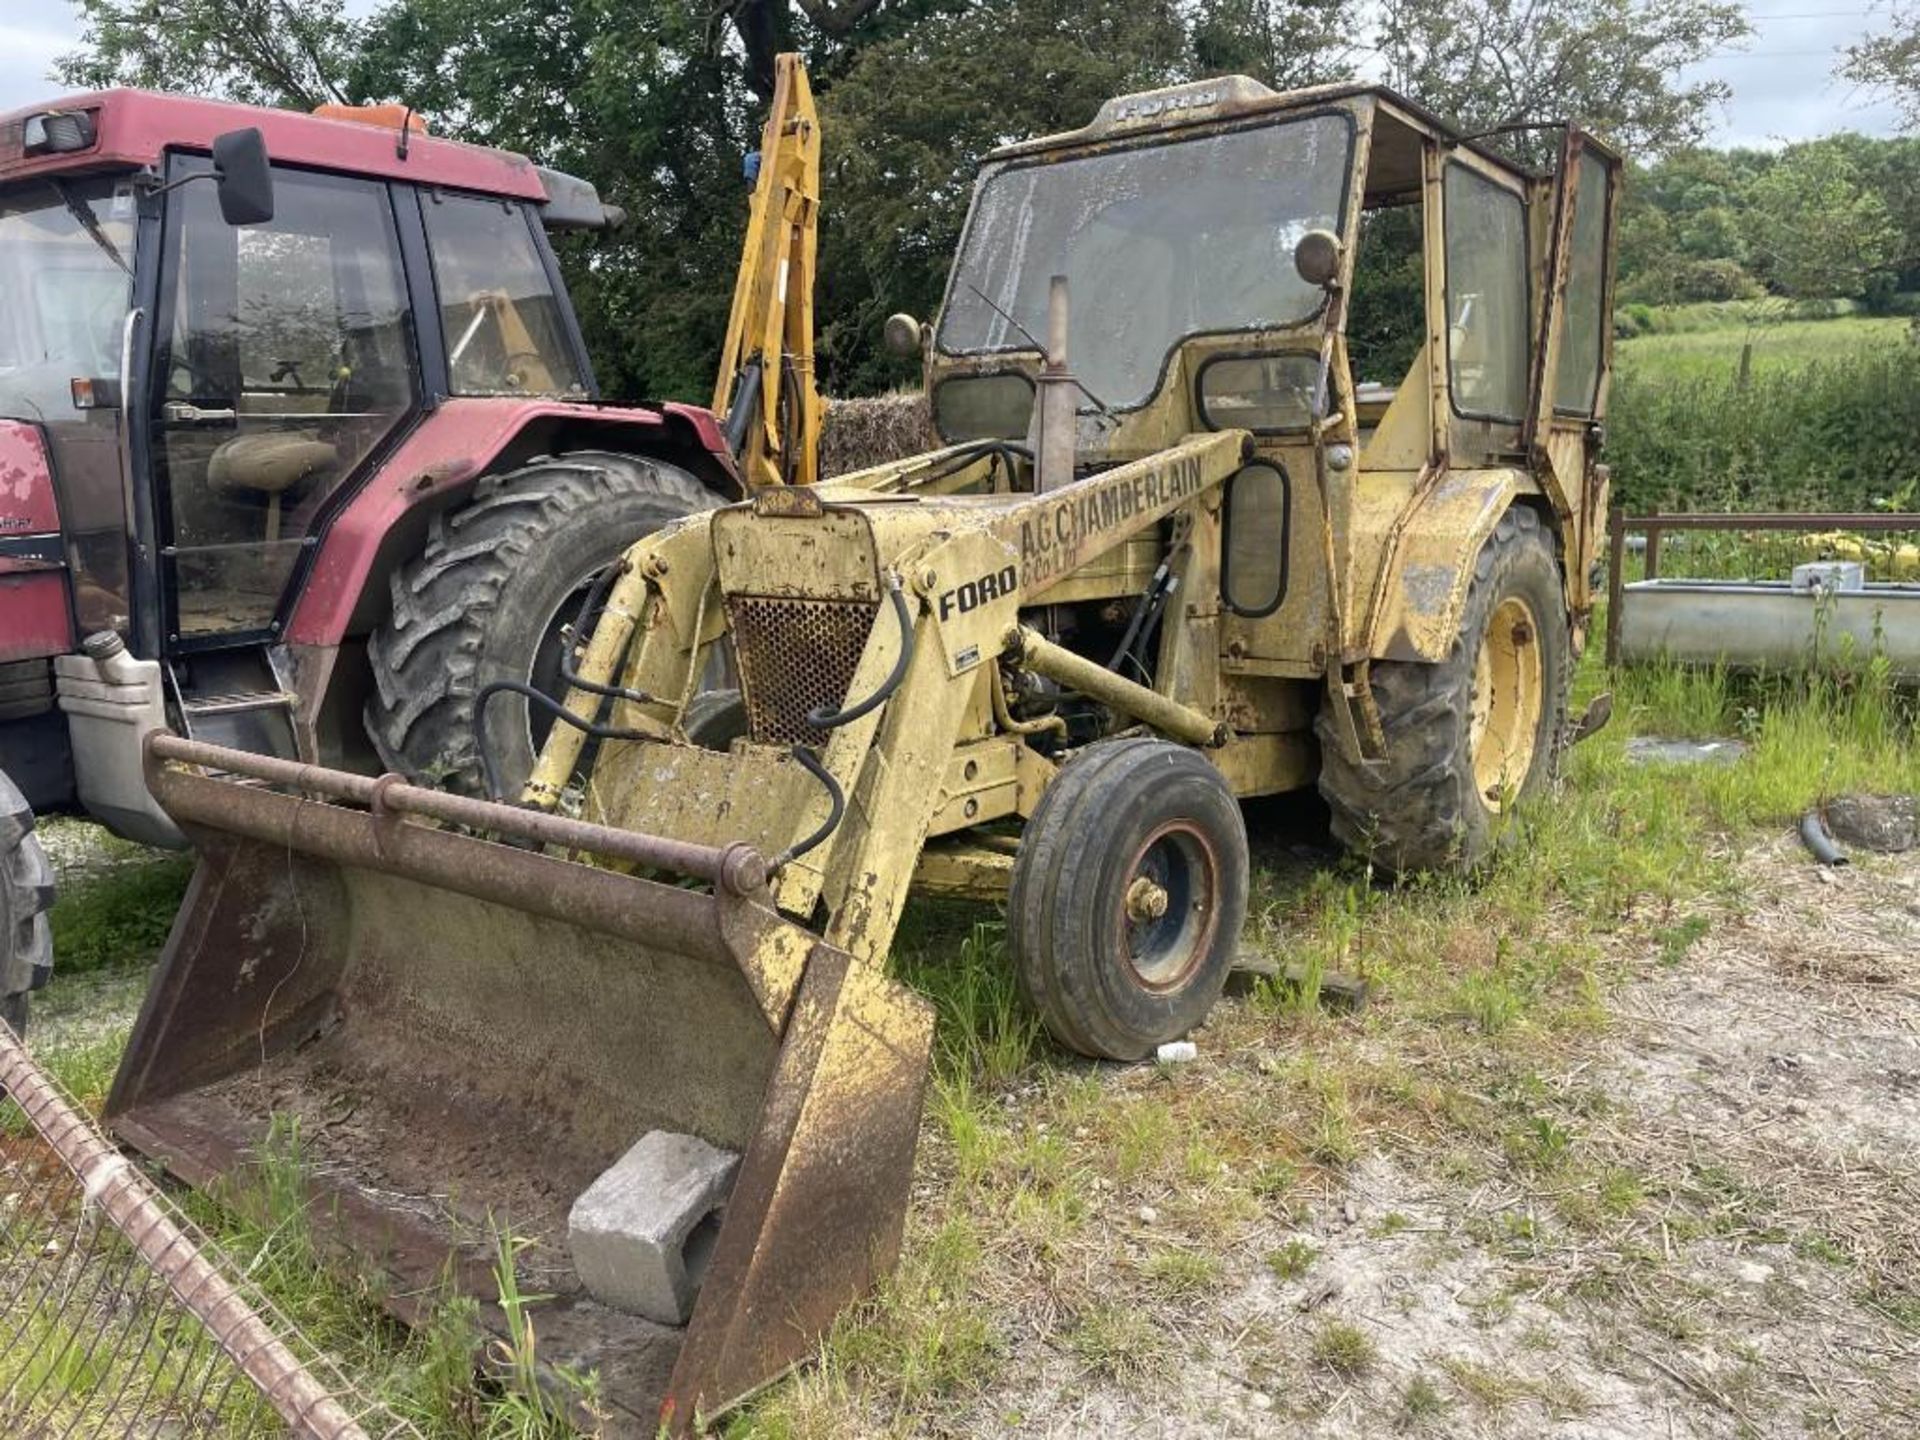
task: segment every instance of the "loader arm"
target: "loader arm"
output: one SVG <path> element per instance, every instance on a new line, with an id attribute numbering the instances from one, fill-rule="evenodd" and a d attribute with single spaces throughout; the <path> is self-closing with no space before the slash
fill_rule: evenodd
<path id="1" fill-rule="evenodd" d="M 797 55 L 777 56 L 775 89 L 759 152 L 759 164 L 712 409 L 725 417 L 727 434 L 750 490 L 785 484 L 809 485 L 817 479 L 817 444 L 823 407 L 814 376 L 813 303 L 820 182 L 820 131 L 806 72 Z"/>

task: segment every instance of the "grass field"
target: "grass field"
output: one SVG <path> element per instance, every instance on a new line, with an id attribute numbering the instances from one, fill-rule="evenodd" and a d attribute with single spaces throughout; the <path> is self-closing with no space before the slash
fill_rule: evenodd
<path id="1" fill-rule="evenodd" d="M 1796 320 L 1642 335 L 1616 341 L 1616 362 L 1623 376 L 1638 378 L 1657 376 L 1669 379 L 1705 377 L 1732 379 L 1737 373 L 1742 349 L 1750 345 L 1753 374 L 1828 362 L 1906 344 L 1911 322 L 1904 317 L 1846 317 L 1818 320 Z"/>

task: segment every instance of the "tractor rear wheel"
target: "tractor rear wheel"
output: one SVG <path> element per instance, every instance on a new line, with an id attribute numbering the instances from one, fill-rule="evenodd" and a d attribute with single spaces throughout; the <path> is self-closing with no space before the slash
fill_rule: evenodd
<path id="1" fill-rule="evenodd" d="M 18 1034 L 26 1033 L 31 991 L 44 984 L 52 971 L 53 955 L 48 915 L 55 896 L 53 872 L 34 828 L 34 816 L 21 791 L 0 771 L 0 1018 Z"/>
<path id="2" fill-rule="evenodd" d="M 1318 787 L 1331 808 L 1333 836 L 1346 848 L 1395 873 L 1441 869 L 1472 869 L 1490 853 L 1504 811 L 1545 787 L 1556 767 L 1566 718 L 1570 677 L 1570 628 L 1554 543 L 1536 512 L 1518 505 L 1505 514 L 1477 557 L 1458 635 L 1446 659 L 1437 663 L 1375 662 L 1370 675 L 1387 742 L 1387 759 L 1377 768 L 1350 763 L 1342 754 L 1326 711 L 1317 722 L 1323 759 Z"/>
<path id="3" fill-rule="evenodd" d="M 481 688 L 497 680 L 518 681 L 557 696 L 563 647 L 574 642 L 570 628 L 594 579 L 633 543 L 680 516 L 715 506 L 718 498 L 689 473 L 660 461 L 610 452 L 578 452 L 535 460 L 516 471 L 482 478 L 466 505 L 435 518 L 423 551 L 390 578 L 391 615 L 373 635 L 368 652 L 374 688 L 365 709 L 365 724 L 384 765 L 413 779 L 477 795 L 486 792 L 474 731 L 474 699 Z M 550 721 L 516 694 L 499 694 L 488 706 L 489 743 L 504 792 L 513 796 L 525 780 Z"/>
<path id="4" fill-rule="evenodd" d="M 1249 860 L 1244 822 L 1236 799 L 1216 769 L 1191 749 L 1154 738 L 1126 738 L 1095 743 L 1066 764 L 1050 784 L 1025 828 L 1015 860 L 1009 899 L 1009 946 L 1022 989 L 1056 1041 L 1097 1059 L 1136 1060 L 1200 1023 L 1219 998 L 1235 953 L 1247 906 Z"/>

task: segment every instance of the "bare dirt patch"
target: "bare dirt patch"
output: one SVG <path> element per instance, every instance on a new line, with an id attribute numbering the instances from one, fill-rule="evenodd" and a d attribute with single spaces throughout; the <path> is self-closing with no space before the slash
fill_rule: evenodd
<path id="1" fill-rule="evenodd" d="M 1736 893 L 1677 917 L 1644 918 L 1605 943 L 1614 981 L 1589 1028 L 1556 1030 L 1548 1046 L 1491 1044 L 1404 1016 L 1330 1022 L 1288 1045 L 1246 1001 L 1224 1008 L 1200 1038 L 1201 1060 L 1176 1072 L 1102 1067 L 1005 1098 L 1007 1191 L 943 1207 L 944 1188 L 967 1159 L 930 1134 L 937 1176 L 909 1255 L 970 1210 L 989 1238 L 972 1289 L 991 1317 L 997 1359 L 971 1396 L 933 1411 L 863 1416 L 871 1433 L 1151 1437 L 1411 1435 L 1626 1440 L 1630 1437 L 1916 1436 L 1920 1416 L 1920 856 L 1870 859 L 1828 879 L 1784 836 L 1738 858 Z M 1233 1179 L 1262 1152 L 1261 1109 L 1293 1137 L 1352 1110 L 1351 1151 L 1334 1135 L 1308 1139 L 1317 1162 L 1271 1194 Z M 1171 1114 L 1170 1163 L 1125 1173 L 1146 1106 Z M 1036 1242 L 1023 1206 L 1056 1218 Z M 1317 1111 L 1298 1107 L 1302 1089 L 1336 1097 Z"/>

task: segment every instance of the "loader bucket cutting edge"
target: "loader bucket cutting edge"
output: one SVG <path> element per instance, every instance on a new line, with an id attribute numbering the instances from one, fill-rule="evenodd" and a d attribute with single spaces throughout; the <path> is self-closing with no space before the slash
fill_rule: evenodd
<path id="1" fill-rule="evenodd" d="M 555 1297 L 535 1310 L 543 1360 L 598 1370 L 610 1434 L 651 1434 L 658 1419 L 681 1432 L 802 1360 L 835 1315 L 890 1268 L 899 1248 L 933 1028 L 925 1001 L 772 911 L 754 855 L 629 834 L 154 735 L 148 739 L 148 786 L 201 855 L 105 1107 L 113 1131 L 197 1187 L 246 1189 L 275 1119 L 296 1119 L 313 1224 L 324 1249 L 368 1259 L 391 1274 L 390 1309 L 419 1320 L 450 1277 L 498 1321 L 491 1268 L 496 1225 L 536 1242 L 521 1258 L 524 1290 Z M 566 1218 L 576 1196 L 651 1129 L 692 1134 L 741 1156 L 699 1296 L 685 1327 L 663 1325 L 599 1304 L 571 1268 Z M 565 826 L 573 843 L 713 880 L 710 893 L 512 847 L 409 818 L 448 809 L 506 835 Z M 246 783 L 183 768 L 214 765 Z"/>

